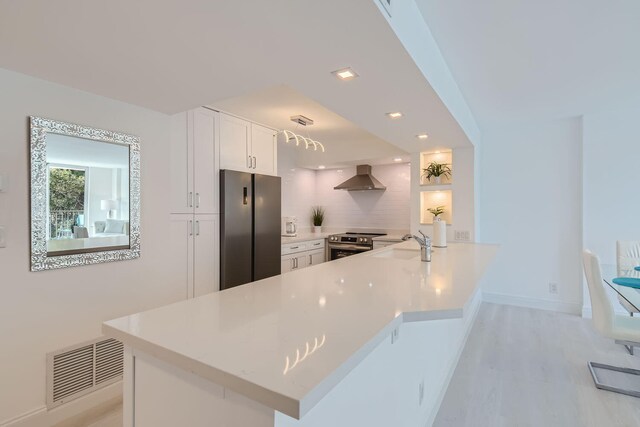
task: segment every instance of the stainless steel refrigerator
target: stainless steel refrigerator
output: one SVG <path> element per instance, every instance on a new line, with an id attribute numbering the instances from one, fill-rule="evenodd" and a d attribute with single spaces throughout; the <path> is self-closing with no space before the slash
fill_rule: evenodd
<path id="1" fill-rule="evenodd" d="M 221 170 L 220 175 L 220 202 L 221 206 L 220 255 L 220 289 L 222 290 L 254 281 L 281 274 L 281 181 L 280 177 L 246 173 L 230 170 Z"/>

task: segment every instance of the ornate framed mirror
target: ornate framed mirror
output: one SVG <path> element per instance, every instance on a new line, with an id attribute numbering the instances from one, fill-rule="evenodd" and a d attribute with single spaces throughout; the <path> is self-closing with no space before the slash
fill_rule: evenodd
<path id="1" fill-rule="evenodd" d="M 31 271 L 39 271 L 137 258 L 140 254 L 140 165 L 139 138 L 132 135 L 31 116 L 30 120 L 31 196 Z"/>

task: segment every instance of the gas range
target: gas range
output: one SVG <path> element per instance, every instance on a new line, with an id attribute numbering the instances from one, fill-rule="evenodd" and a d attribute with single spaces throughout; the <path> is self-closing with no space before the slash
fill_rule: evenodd
<path id="1" fill-rule="evenodd" d="M 341 258 L 370 250 L 373 248 L 373 238 L 386 235 L 386 233 L 373 233 L 351 232 L 333 235 L 328 236 L 328 243 L 330 254 L 330 259 L 333 260 Z"/>

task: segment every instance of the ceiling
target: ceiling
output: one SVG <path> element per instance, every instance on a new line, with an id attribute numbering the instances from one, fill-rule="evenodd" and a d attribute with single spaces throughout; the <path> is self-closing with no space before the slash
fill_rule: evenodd
<path id="1" fill-rule="evenodd" d="M 563 0 L 515 1 L 493 0 L 480 1 L 462 0 L 416 0 L 420 9 L 481 129 L 510 122 L 551 119 L 581 115 L 587 113 L 640 105 L 640 57 L 638 44 L 640 40 L 640 2 L 632 0 Z"/>
<path id="2" fill-rule="evenodd" d="M 153 0 L 111 0 L 107 2 L 79 0 L 0 0 L 0 67 L 170 114 L 231 98 L 255 93 L 275 86 L 286 85 L 342 117 L 361 129 L 408 152 L 434 148 L 472 146 L 468 138 L 406 51 L 373 0 L 327 0 L 267 1 Z M 352 66 L 361 77 L 348 82 L 338 81 L 330 72 L 346 66 Z M 389 111 L 403 111 L 404 118 L 392 121 L 384 116 Z M 414 137 L 423 131 L 431 135 L 426 142 Z"/>
<path id="3" fill-rule="evenodd" d="M 409 160 L 406 152 L 363 129 L 288 86 L 280 85 L 246 95 L 232 98 L 214 103 L 210 107 L 258 122 L 278 130 L 285 129 L 321 142 L 326 148 L 324 153 L 319 150 L 305 149 L 300 146 L 295 151 L 298 166 L 315 168 L 320 165 L 330 168 L 375 159 L 383 163 L 392 163 L 394 158 L 402 158 Z M 313 125 L 306 126 L 298 125 L 290 120 L 290 116 L 301 115 L 313 119 Z M 284 143 L 284 138 L 279 142 Z"/>

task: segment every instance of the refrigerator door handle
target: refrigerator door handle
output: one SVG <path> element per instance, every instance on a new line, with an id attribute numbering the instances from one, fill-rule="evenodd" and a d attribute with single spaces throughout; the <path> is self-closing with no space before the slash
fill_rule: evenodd
<path id="1" fill-rule="evenodd" d="M 243 187 L 243 205 L 247 205 L 248 203 L 248 189 L 247 187 Z"/>

